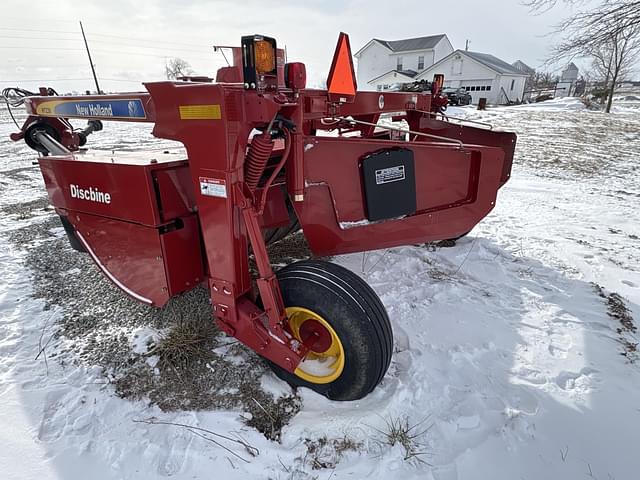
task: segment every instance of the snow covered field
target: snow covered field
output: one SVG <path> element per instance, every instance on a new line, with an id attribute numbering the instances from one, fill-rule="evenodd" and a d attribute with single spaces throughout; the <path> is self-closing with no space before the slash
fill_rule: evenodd
<path id="1" fill-rule="evenodd" d="M 395 331 L 395 351 L 390 370 L 376 391 L 359 402 L 335 403 L 306 390 L 300 391 L 301 409 L 283 429 L 280 443 L 269 440 L 242 420 L 248 414 L 237 408 L 164 412 L 148 401 L 120 398 L 102 368 L 81 356 L 63 336 L 52 337 L 67 309 L 91 309 L 91 305 L 59 305 L 38 297 L 28 252 L 56 244 L 63 232 L 58 226 L 32 238 L 16 232 L 48 224 L 52 213 L 27 202 L 43 198 L 44 188 L 31 151 L 6 139 L 15 128 L 0 107 L 0 268 L 0 471 L 5 479 L 211 479 L 323 479 L 358 478 L 535 480 L 548 479 L 637 479 L 640 475 L 640 370 L 634 346 L 639 340 L 633 324 L 640 316 L 640 102 L 618 101 L 611 116 L 588 111 L 572 99 L 477 112 L 469 108 L 451 109 L 451 114 L 480 119 L 519 133 L 513 177 L 499 195 L 496 210 L 453 248 L 405 247 L 340 257 L 334 260 L 364 277 L 377 291 L 388 310 Z M 91 146 L 139 148 L 149 127 L 111 124 L 89 141 Z M 390 423 L 399 420 L 415 427 L 414 456 L 409 460 L 402 445 L 388 446 L 384 433 Z M 122 336 L 132 349 L 140 348 L 137 338 L 155 335 L 154 329 L 122 326 L 103 332 L 103 337 Z M 288 387 L 268 372 L 259 380 L 268 394 L 291 395 Z M 140 421 L 177 423 L 202 428 L 229 438 L 213 437 L 205 431 Z M 60 269 L 53 246 L 42 271 Z M 196 434 L 218 441 L 225 449 Z M 80 275 L 72 268 L 65 275 Z"/>

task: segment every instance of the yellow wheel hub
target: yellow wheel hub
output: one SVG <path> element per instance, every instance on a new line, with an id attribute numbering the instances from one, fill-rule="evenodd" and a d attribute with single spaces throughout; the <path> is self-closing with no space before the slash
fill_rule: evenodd
<path id="1" fill-rule="evenodd" d="M 304 359 L 298 366 L 294 373 L 299 377 L 308 382 L 318 384 L 326 384 L 335 380 L 343 373 L 345 361 L 344 348 L 337 334 L 333 328 L 323 317 L 308 309 L 300 307 L 287 307 L 286 312 L 291 332 L 298 341 L 303 342 L 308 338 L 302 338 L 312 335 L 318 338 Z"/>

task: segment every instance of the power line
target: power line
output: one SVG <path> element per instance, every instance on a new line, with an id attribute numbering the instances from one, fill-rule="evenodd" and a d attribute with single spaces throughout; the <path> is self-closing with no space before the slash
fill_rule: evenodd
<path id="1" fill-rule="evenodd" d="M 88 32 L 87 34 L 89 38 L 94 36 L 138 41 L 143 42 L 160 44 L 177 45 L 202 48 L 207 48 L 211 46 L 201 44 L 176 42 L 172 41 L 165 41 L 148 38 L 121 36 L 117 35 Z M 3 27 L 0 27 L 0 31 L 5 30 L 20 32 L 53 33 L 57 33 L 79 35 L 80 32 L 53 30 L 27 29 Z"/>
<path id="2" fill-rule="evenodd" d="M 9 80 L 1 79 L 0 83 L 9 83 L 32 82 L 39 82 L 62 81 L 72 81 L 91 80 L 93 77 L 87 77 L 83 78 L 65 78 L 43 79 L 21 79 Z M 142 81 L 132 80 L 119 79 L 107 78 L 102 78 L 103 80 L 121 82 L 138 83 L 142 83 Z"/>
<path id="3" fill-rule="evenodd" d="M 120 39 L 141 41 L 146 42 L 161 43 L 173 45 L 178 45 L 194 47 L 205 48 L 211 48 L 210 45 L 197 44 L 189 43 L 184 43 L 169 41 L 160 41 L 152 39 L 145 39 L 138 37 L 137 38 L 133 37 L 129 37 L 113 35 L 95 33 L 91 33 L 90 36 L 94 36 L 114 38 Z"/>
<path id="4" fill-rule="evenodd" d="M 0 30 L 19 31 L 35 32 L 42 33 L 54 33 L 75 34 L 79 34 L 79 32 L 73 31 L 48 30 L 36 29 L 13 28 L 11 27 L 0 27 Z"/>
<path id="5" fill-rule="evenodd" d="M 28 68 L 51 69 L 56 68 L 73 69 L 77 68 L 79 69 L 88 70 L 89 68 L 86 63 L 82 64 L 67 64 L 61 63 L 53 65 L 54 64 L 42 64 L 38 62 L 36 65 L 31 62 L 20 61 L 10 65 L 5 66 L 12 67 L 23 67 Z M 103 66 L 122 67 L 122 63 L 115 63 L 107 61 L 100 62 L 94 62 L 98 65 Z"/>
<path id="6" fill-rule="evenodd" d="M 76 21 L 72 21 L 67 19 L 57 18 L 47 16 L 47 20 L 29 19 L 29 23 L 42 23 L 50 25 L 53 20 L 57 23 L 65 23 L 76 24 Z M 2 18 L 5 20 L 12 20 L 18 22 L 24 22 L 26 18 L 22 17 L 18 18 L 19 17 L 9 17 L 3 16 Z"/>
<path id="7" fill-rule="evenodd" d="M 131 55 L 151 57 L 160 58 L 165 59 L 173 55 L 158 55 L 149 53 L 127 52 L 122 51 L 104 50 L 93 50 L 96 52 L 107 53 L 127 55 Z M 199 57 L 191 56 L 188 58 L 195 59 L 206 60 L 210 60 L 214 58 L 213 54 L 213 50 L 211 57 Z"/>
<path id="8" fill-rule="evenodd" d="M 212 51 L 212 47 L 204 46 L 197 46 L 200 50 L 166 47 L 157 47 L 145 45 L 132 45 L 131 43 L 100 40 L 93 39 L 94 34 L 88 34 L 87 37 L 92 43 L 99 43 L 109 45 L 119 45 L 135 48 L 159 50 L 171 50 L 196 53 L 205 53 L 205 50 Z M 10 36 L 12 35 L 0 35 L 0 38 L 26 40 L 30 41 L 37 40 L 53 41 L 74 42 L 80 41 L 80 38 L 62 38 L 40 37 Z"/>
<path id="9" fill-rule="evenodd" d="M 0 83 L 11 83 L 32 82 L 39 82 L 62 81 L 70 81 L 89 80 L 92 78 L 88 77 L 86 78 L 77 78 L 55 79 L 22 79 L 8 80 L 2 79 L 1 78 Z"/>
<path id="10" fill-rule="evenodd" d="M 60 38 L 42 37 L 22 36 L 4 35 L 0 35 L 0 38 L 14 39 L 29 40 L 45 40 L 68 41 L 78 41 L 79 39 L 78 37 L 74 38 Z"/>
<path id="11" fill-rule="evenodd" d="M 199 46 L 198 48 L 203 49 L 201 50 L 194 50 L 181 48 L 165 47 L 161 46 L 157 47 L 144 45 L 131 45 L 131 43 L 119 42 L 108 41 L 102 40 L 97 40 L 93 39 L 91 33 L 89 36 L 93 44 L 94 43 L 99 43 L 111 45 L 122 45 L 140 48 L 159 50 L 173 50 L 189 52 L 200 53 L 206 53 L 202 50 L 207 50 L 211 52 L 213 51 L 213 48 L 208 46 Z"/>
<path id="12" fill-rule="evenodd" d="M 80 52 L 85 51 L 81 48 L 70 48 L 64 47 L 60 48 L 50 47 L 35 47 L 13 46 L 0 46 L 3 49 L 15 49 L 16 51 L 25 50 L 70 51 L 78 51 Z M 147 53 L 107 50 L 102 50 L 98 49 L 93 51 L 99 53 L 104 53 L 122 55 L 128 55 L 149 57 L 160 58 L 164 59 L 173 56 L 171 55 L 160 55 Z M 192 59 L 205 60 L 211 60 L 213 58 L 213 50 L 212 53 L 212 57 L 202 57 L 188 56 Z M 197 52 L 201 54 L 205 52 Z"/>
<path id="13" fill-rule="evenodd" d="M 15 46 L 0 46 L 0 48 L 6 49 L 25 50 L 23 49 L 34 50 L 50 50 L 71 51 L 82 51 L 82 49 L 72 48 L 65 48 L 43 47 L 35 47 Z"/>

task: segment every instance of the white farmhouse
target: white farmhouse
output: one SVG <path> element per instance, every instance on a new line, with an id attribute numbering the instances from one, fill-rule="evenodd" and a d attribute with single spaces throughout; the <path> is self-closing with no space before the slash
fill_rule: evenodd
<path id="1" fill-rule="evenodd" d="M 413 80 L 431 80 L 434 74 L 445 74 L 445 87 L 463 88 L 471 94 L 473 103 L 477 103 L 480 98 L 486 98 L 488 104 L 505 104 L 523 100 L 525 84 L 528 75 L 506 62 L 499 59 L 493 55 L 463 50 L 456 50 L 415 76 Z"/>
<path id="2" fill-rule="evenodd" d="M 353 55 L 357 58 L 357 81 L 359 90 L 385 90 L 392 84 L 412 82 L 421 71 L 437 62 L 453 52 L 453 47 L 445 34 L 392 41 L 373 39 Z"/>

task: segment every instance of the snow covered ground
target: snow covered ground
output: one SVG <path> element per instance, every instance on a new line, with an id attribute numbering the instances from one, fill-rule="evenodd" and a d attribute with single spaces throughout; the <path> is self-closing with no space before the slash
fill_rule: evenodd
<path id="1" fill-rule="evenodd" d="M 377 291 L 388 310 L 394 328 L 395 352 L 388 374 L 375 392 L 359 402 L 336 403 L 302 389 L 302 409 L 283 430 L 280 443 L 270 441 L 242 421 L 243 412 L 235 409 L 165 412 L 147 402 L 119 398 L 99 367 L 80 360 L 71 349 L 53 359 L 41 354 L 64 312 L 65 305 L 46 307 L 45 300 L 33 298 L 34 280 L 25 259 L 35 242 L 17 244 L 11 232 L 47 221 L 52 213 L 36 209 L 34 214 L 24 215 L 16 205 L 42 197 L 44 189 L 28 148 L 5 139 L 14 128 L 0 108 L 0 206 L 3 218 L 0 244 L 0 471 L 6 479 L 203 479 L 207 478 L 336 479 L 344 478 L 461 479 L 636 479 L 640 474 L 640 370 L 633 347 L 639 341 L 628 320 L 640 318 L 640 104 L 619 100 L 612 116 L 588 111 L 570 99 L 477 112 L 470 108 L 450 109 L 451 114 L 471 117 L 517 131 L 519 138 L 512 179 L 500 193 L 495 211 L 453 248 L 405 247 L 340 257 L 334 260 L 363 276 Z M 147 126 L 109 126 L 89 141 L 106 148 L 123 143 L 134 149 Z M 414 449 L 419 455 L 406 460 L 405 448 L 384 443 L 388 424 L 399 419 L 415 426 Z M 291 391 L 271 374 L 264 374 L 262 386 L 277 396 Z M 139 421 L 183 423 L 225 435 L 227 439 L 173 425 L 143 423 Z M 342 448 L 332 440 L 346 439 L 356 448 Z M 119 331 L 134 345 L 133 330 Z M 53 351 L 64 339 L 54 338 L 48 348 Z M 212 437 L 229 451 L 195 434 Z M 52 240 L 63 234 L 59 228 L 49 232 Z M 257 450 L 241 446 L 239 439 Z"/>

